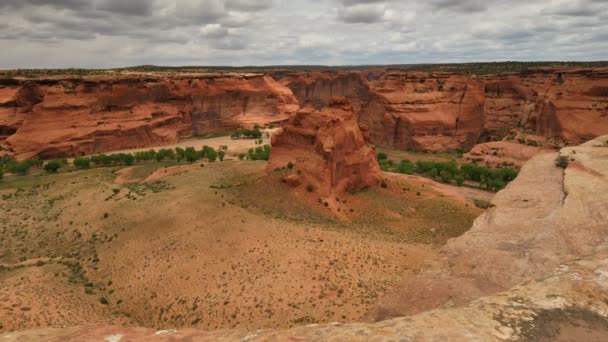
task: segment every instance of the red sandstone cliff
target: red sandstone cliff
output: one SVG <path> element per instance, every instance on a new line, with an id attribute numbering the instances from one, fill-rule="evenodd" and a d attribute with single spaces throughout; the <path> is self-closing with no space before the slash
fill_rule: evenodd
<path id="1" fill-rule="evenodd" d="M 344 98 L 333 97 L 329 102 L 329 106 L 320 111 L 308 106 L 291 117 L 286 126 L 272 137 L 272 143 L 273 147 L 267 169 L 270 173 L 276 168 L 284 167 L 290 162 L 295 163 L 294 171 L 300 174 L 293 185 L 300 184 L 304 186 L 312 183 L 316 195 L 332 199 L 337 195 L 350 191 L 360 190 L 366 187 L 377 185 L 381 182 L 382 174 L 377 162 L 375 149 L 368 141 L 365 132 L 365 128 L 360 127 L 352 104 Z"/>
<path id="2" fill-rule="evenodd" d="M 182 137 L 213 132 L 219 132 L 245 125 L 262 124 L 287 120 L 298 108 L 297 102 L 289 89 L 282 86 L 269 76 L 248 74 L 244 75 L 203 75 L 184 77 L 134 77 L 26 80 L 3 80 L 0 84 L 0 144 L 8 151 L 19 159 L 56 157 L 96 153 L 124 148 L 152 146 L 176 141 Z"/>
<path id="3" fill-rule="evenodd" d="M 325 107 L 333 96 L 343 96 L 350 101 L 362 124 L 368 126 L 371 142 L 380 146 L 418 150 L 441 151 L 472 147 L 476 144 L 504 138 L 512 129 L 526 129 L 539 136 L 562 139 L 574 143 L 588 140 L 608 132 L 608 68 L 576 69 L 543 68 L 516 74 L 480 76 L 441 72 L 417 72 L 395 69 L 374 68 L 363 71 L 292 71 L 274 72 L 270 75 L 248 74 L 186 74 L 167 76 L 163 74 L 105 77 L 26 79 L 0 79 L 0 144 L 4 151 L 19 158 L 43 158 L 95 153 L 125 148 L 152 146 L 175 141 L 186 136 L 229 130 L 239 126 L 284 121 L 301 107 L 311 105 L 318 109 Z"/>
<path id="4" fill-rule="evenodd" d="M 332 97 L 344 97 L 352 103 L 357 113 L 363 104 L 368 102 L 369 96 L 369 83 L 362 73 L 357 71 L 347 72 L 326 72 L 308 71 L 303 72 L 277 73 L 273 76 L 283 85 L 290 88 L 302 107 L 311 105 L 318 109 L 326 107 Z"/>
<path id="5" fill-rule="evenodd" d="M 511 130 L 517 128 L 529 129 L 538 135 L 550 138 L 560 138 L 574 143 L 588 140 L 608 132 L 608 69 L 584 70 L 540 69 L 535 71 L 505 76 L 472 76 L 460 74 L 388 71 L 378 80 L 372 83 L 369 102 L 363 106 L 360 116 L 361 121 L 370 126 L 372 141 L 377 145 L 418 150 L 442 151 L 459 148 L 470 148 L 478 143 L 502 139 Z"/>

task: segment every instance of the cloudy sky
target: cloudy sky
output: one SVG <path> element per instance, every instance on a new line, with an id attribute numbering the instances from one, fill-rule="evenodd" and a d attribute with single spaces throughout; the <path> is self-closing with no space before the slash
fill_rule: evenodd
<path id="1" fill-rule="evenodd" d="M 608 60 L 608 0 L 289 0 L 0 0 L 0 69 L 43 67 L 117 67 L 147 64 L 164 65 L 253 65 L 315 64 L 331 65 L 382 64 L 523 60 Z"/>

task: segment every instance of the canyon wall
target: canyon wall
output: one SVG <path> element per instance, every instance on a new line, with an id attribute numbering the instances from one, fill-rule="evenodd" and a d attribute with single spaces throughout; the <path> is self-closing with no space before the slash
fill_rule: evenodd
<path id="1" fill-rule="evenodd" d="M 608 133 L 608 68 L 587 69 L 543 68 L 509 75 L 473 75 L 444 72 L 423 72 L 385 68 L 362 70 L 306 71 L 275 71 L 268 74 L 141 74 L 71 78 L 61 77 L 34 79 L 0 79 L 0 152 L 22 159 L 58 157 L 96 153 L 125 148 L 154 146 L 205 133 L 226 131 L 242 126 L 284 122 L 301 107 L 312 106 L 319 110 L 326 107 L 334 96 L 344 97 L 351 102 L 361 124 L 369 128 L 371 142 L 379 146 L 422 151 L 441 151 L 472 148 L 475 144 L 504 139 L 517 129 L 537 136 L 577 143 Z"/>
<path id="2" fill-rule="evenodd" d="M 579 143 L 608 132 L 608 70 L 537 70 L 533 72 L 503 76 L 492 75 L 486 76 L 440 73 L 405 72 L 398 70 L 389 70 L 378 80 L 372 83 L 369 102 L 364 105 L 359 118 L 371 128 L 371 141 L 381 146 L 416 150 L 441 151 L 463 148 L 468 149 L 479 143 L 503 139 L 512 129 L 525 129 L 538 136 L 561 139 L 574 143 Z"/>
<path id="3" fill-rule="evenodd" d="M 19 159 L 63 157 L 97 153 L 125 148 L 153 146 L 174 142 L 184 137 L 214 132 L 222 132 L 242 126 L 275 123 L 287 120 L 299 107 L 296 100 L 289 89 L 282 86 L 269 76 L 247 74 L 243 75 L 203 75 L 183 77 L 92 77 L 73 79 L 0 80 L 0 144 L 5 152 Z"/>

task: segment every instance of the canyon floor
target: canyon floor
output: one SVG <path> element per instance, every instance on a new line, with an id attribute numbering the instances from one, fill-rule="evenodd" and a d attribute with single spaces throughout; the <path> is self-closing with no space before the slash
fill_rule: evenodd
<path id="1" fill-rule="evenodd" d="M 482 211 L 472 204 L 475 198 L 490 200 L 492 193 L 435 184 L 424 179 L 386 173 L 388 187 L 371 189 L 351 194 L 340 200 L 350 208 L 345 220 L 338 220 L 313 196 L 292 196 L 288 187 L 264 172 L 266 162 L 229 159 L 223 162 L 181 165 L 150 163 L 128 169 L 102 168 L 49 175 L 40 173 L 11 178 L 0 184 L 0 331 L 5 332 L 43 327 L 91 324 L 152 327 L 158 329 L 192 327 L 206 330 L 231 329 L 288 328 L 305 324 L 368 320 L 378 300 L 396 284 L 423 269 L 426 263 L 448 239 L 462 235 Z M 227 137 L 200 140 L 201 144 L 231 143 Z M 230 146 L 229 152 L 247 147 Z M 152 181 L 141 181 L 156 174 Z"/>
<path id="2" fill-rule="evenodd" d="M 195 167 L 155 183 L 133 185 L 116 192 L 113 169 L 99 169 L 73 174 L 25 177 L 2 187 L 3 241 L 0 306 L 4 331 L 39 327 L 43 328 L 1 334 L 4 341 L 173 341 L 177 340 L 232 341 L 605 341 L 608 336 L 608 249 L 607 241 L 608 139 L 608 134 L 581 145 L 539 155 L 526 162 L 517 179 L 493 197 L 486 212 L 467 206 L 473 193 L 450 195 L 453 189 L 445 186 L 431 186 L 416 177 L 386 174 L 387 187 L 357 193 L 347 198 L 355 213 L 342 223 L 326 215 L 323 207 L 288 196 L 284 186 L 271 177 L 261 177 L 262 162 L 227 162 Z M 560 156 L 569 162 L 561 167 L 555 165 Z M 97 301 L 99 295 L 107 299 L 107 306 Z"/>

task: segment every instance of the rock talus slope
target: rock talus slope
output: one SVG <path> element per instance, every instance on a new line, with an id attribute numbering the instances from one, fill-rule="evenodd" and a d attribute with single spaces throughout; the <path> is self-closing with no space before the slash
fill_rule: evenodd
<path id="1" fill-rule="evenodd" d="M 433 269 L 414 276 L 401 285 L 381 303 L 378 313 L 413 316 L 388 319 L 377 323 L 327 324 L 303 326 L 287 330 L 279 330 L 202 332 L 190 329 L 160 332 L 150 329 L 97 326 L 42 329 L 4 334 L 3 341 L 51 341 L 105 339 L 136 341 L 171 341 L 181 339 L 227 341 L 316 341 L 320 340 L 377 341 L 403 340 L 408 341 L 489 341 L 554 340 L 559 337 L 583 340 L 606 340 L 608 336 L 608 163 L 608 136 L 604 136 L 579 146 L 562 149 L 560 154 L 573 159 L 565 170 L 555 166 L 556 153 L 537 156 L 526 163 L 519 177 L 496 196 L 490 209 L 476 220 L 470 231 L 448 243 L 433 262 Z"/>
<path id="2" fill-rule="evenodd" d="M 272 136 L 272 150 L 267 169 L 270 173 L 277 168 L 285 167 L 291 161 L 300 174 L 298 184 L 306 185 L 311 184 L 314 188 L 316 193 L 323 197 L 333 198 L 337 195 L 371 186 L 378 185 L 382 178 L 382 173 L 378 165 L 375 149 L 368 141 L 365 127 L 360 127 L 352 104 L 344 98 L 336 97 L 330 99 L 328 107 L 320 111 L 307 107 L 299 111 L 289 119 L 285 127 Z"/>

